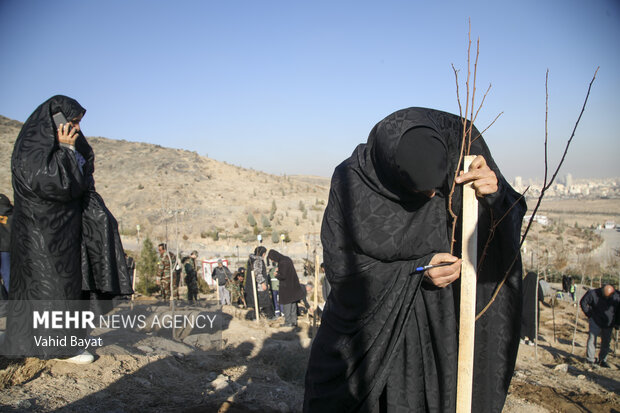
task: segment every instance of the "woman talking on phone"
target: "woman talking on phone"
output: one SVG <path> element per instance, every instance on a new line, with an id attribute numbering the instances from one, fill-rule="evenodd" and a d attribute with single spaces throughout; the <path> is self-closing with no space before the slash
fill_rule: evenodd
<path id="1" fill-rule="evenodd" d="M 10 294 L 11 306 L 7 323 L 7 338 L 3 353 L 9 356 L 61 357 L 75 363 L 87 363 L 93 361 L 93 356 L 70 344 L 70 337 L 85 338 L 87 330 L 82 326 L 60 329 L 33 327 L 33 312 L 37 305 L 56 311 L 83 310 L 106 312 L 110 307 L 110 298 L 117 295 L 131 294 L 132 290 L 116 221 L 95 189 L 93 176 L 94 168 L 94 153 L 81 131 L 80 122 L 86 111 L 75 99 L 58 95 L 47 100 L 36 109 L 25 122 L 16 140 L 12 156 L 11 165 L 15 204 L 11 248 L 12 260 Z M 50 340 L 42 346 L 37 337 L 67 338 L 66 342 Z"/>

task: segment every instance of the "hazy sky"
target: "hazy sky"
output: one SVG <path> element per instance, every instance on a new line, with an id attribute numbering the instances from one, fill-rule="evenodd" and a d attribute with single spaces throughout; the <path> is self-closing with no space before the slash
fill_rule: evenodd
<path id="1" fill-rule="evenodd" d="M 423 106 L 459 113 L 452 63 L 460 71 L 462 99 L 467 68 L 468 17 L 471 21 L 473 61 L 476 38 L 480 39 L 477 87 L 478 103 L 489 84 L 493 86 L 476 122 L 481 131 L 501 112 L 505 112 L 484 136 L 506 178 L 542 176 L 545 108 L 545 71 L 549 69 L 549 133 L 551 161 L 557 161 L 581 108 L 590 81 L 597 67 L 601 66 L 562 174 L 571 173 L 575 178 L 620 176 L 618 120 L 620 116 L 620 4 L 619 0 L 471 1 L 176 1 L 50 1 L 0 0 L 0 114 L 23 122 L 41 102 L 58 93 L 76 98 L 88 111 L 81 126 L 86 135 L 145 142 L 196 151 L 211 158 L 272 173 L 330 175 L 337 164 L 350 155 L 357 144 L 365 141 L 372 126 L 393 111 L 410 106 Z"/>

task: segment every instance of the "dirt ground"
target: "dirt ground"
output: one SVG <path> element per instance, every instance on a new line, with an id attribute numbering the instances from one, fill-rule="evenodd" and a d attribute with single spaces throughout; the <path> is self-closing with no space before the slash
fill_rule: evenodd
<path id="1" fill-rule="evenodd" d="M 13 412 L 185 412 L 300 412 L 303 398 L 303 379 L 311 342 L 312 320 L 300 315 L 298 329 L 281 327 L 282 320 L 257 322 L 246 319 L 248 311 L 225 305 L 223 312 L 225 321 L 221 351 L 205 350 L 166 337 L 151 335 L 122 348 L 98 348 L 95 362 L 83 367 L 60 361 L 44 361 L 34 358 L 11 360 L 0 358 L 0 411 Z M 580 312 L 574 349 L 572 344 L 576 309 L 571 302 L 559 300 L 554 306 L 542 306 L 538 346 L 520 345 L 516 370 L 511 385 L 504 412 L 620 412 L 620 359 L 617 353 L 609 356 L 610 368 L 589 369 L 584 362 L 587 322 Z"/>

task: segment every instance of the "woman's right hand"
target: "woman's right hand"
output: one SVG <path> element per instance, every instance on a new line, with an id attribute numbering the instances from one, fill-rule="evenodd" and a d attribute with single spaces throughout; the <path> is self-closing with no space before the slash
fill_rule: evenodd
<path id="1" fill-rule="evenodd" d="M 424 272 L 424 275 L 427 281 L 440 288 L 445 287 L 460 277 L 461 264 L 462 260 L 448 253 L 439 253 L 434 255 L 429 263 L 431 265 L 435 265 L 448 262 L 453 264 L 447 266 L 432 268 Z"/>
<path id="2" fill-rule="evenodd" d="M 57 130 L 59 143 L 74 146 L 76 140 L 78 136 L 78 129 L 74 127 L 69 123 L 61 124 Z"/>

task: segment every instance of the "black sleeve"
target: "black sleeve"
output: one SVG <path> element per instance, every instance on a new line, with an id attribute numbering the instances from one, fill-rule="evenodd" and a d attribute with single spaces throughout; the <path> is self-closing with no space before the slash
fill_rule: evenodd
<path id="1" fill-rule="evenodd" d="M 593 298 L 592 299 L 593 290 L 589 290 L 583 297 L 580 302 L 580 305 L 582 310 L 587 317 L 590 318 L 592 309 L 591 307 Z"/>

